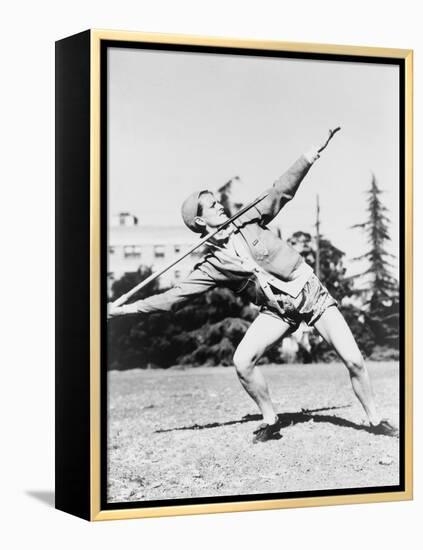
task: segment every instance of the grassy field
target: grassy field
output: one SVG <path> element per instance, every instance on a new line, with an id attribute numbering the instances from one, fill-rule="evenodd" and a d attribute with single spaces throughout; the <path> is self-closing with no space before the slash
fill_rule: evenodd
<path id="1" fill-rule="evenodd" d="M 283 425 L 280 439 L 252 445 L 252 432 L 260 421 L 255 405 L 240 386 L 234 369 L 221 367 L 189 369 L 113 371 L 109 373 L 108 472 L 108 501 L 113 502 L 233 495 L 395 485 L 399 483 L 399 439 L 369 433 L 365 427 L 365 417 L 352 392 L 347 372 L 341 364 L 327 364 L 262 366 Z M 397 362 L 368 364 L 381 414 L 398 424 L 399 383 Z"/>

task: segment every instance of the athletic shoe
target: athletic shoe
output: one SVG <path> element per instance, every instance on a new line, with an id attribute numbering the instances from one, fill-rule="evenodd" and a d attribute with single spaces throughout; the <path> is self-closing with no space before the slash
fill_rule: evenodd
<path id="1" fill-rule="evenodd" d="M 398 428 L 393 425 L 388 419 L 382 419 L 379 424 L 370 426 L 370 432 L 376 435 L 384 435 L 392 437 L 399 437 L 399 432 Z"/>
<path id="2" fill-rule="evenodd" d="M 280 424 L 278 420 L 276 423 L 270 425 L 266 423 L 261 423 L 258 427 L 253 433 L 255 434 L 252 441 L 255 444 L 260 442 L 264 442 L 270 440 L 274 440 L 279 439 L 282 437 L 279 432 L 280 430 Z"/>

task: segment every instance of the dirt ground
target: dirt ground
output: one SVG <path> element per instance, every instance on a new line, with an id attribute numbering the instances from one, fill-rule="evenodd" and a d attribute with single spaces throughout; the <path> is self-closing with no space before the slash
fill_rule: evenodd
<path id="1" fill-rule="evenodd" d="M 371 434 L 366 430 L 364 413 L 353 395 L 347 372 L 343 366 L 333 363 L 329 364 L 262 366 L 282 423 L 281 439 L 252 445 L 252 432 L 260 422 L 255 406 L 239 384 L 234 369 L 221 367 L 189 369 L 113 371 L 109 373 L 108 432 L 108 501 L 113 502 L 290 492 L 397 485 L 399 481 L 399 439 Z M 369 368 L 380 413 L 398 423 L 399 385 L 397 362 L 387 363 L 369 363 Z"/>

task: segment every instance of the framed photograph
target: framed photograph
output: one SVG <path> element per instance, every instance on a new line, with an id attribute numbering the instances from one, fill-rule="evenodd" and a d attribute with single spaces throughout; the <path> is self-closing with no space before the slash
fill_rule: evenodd
<path id="1" fill-rule="evenodd" d="M 99 520 L 412 499 L 412 50 L 244 40 L 90 30 L 56 42 L 56 508 L 89 520 Z"/>

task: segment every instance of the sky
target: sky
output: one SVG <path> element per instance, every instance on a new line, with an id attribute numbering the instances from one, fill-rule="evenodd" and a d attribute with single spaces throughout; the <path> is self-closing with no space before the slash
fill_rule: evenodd
<path id="1" fill-rule="evenodd" d="M 366 194 L 373 172 L 383 192 L 382 199 L 390 211 L 392 241 L 388 250 L 398 257 L 399 235 L 399 122 L 398 67 L 388 65 L 172 52 L 109 48 L 108 67 L 108 181 L 109 215 L 126 210 L 138 216 L 141 224 L 173 224 L 181 222 L 180 206 L 184 198 L 194 190 L 207 188 L 216 189 L 235 175 L 241 177 L 248 197 L 252 199 L 269 186 L 304 152 L 323 141 L 329 129 L 340 125 L 341 129 L 307 175 L 295 197 L 279 214 L 276 221 L 285 237 L 298 230 L 314 232 L 316 195 L 320 198 L 321 233 L 346 253 L 349 274 L 361 269 L 348 261 L 367 249 L 365 235 L 350 226 L 366 219 Z"/>

